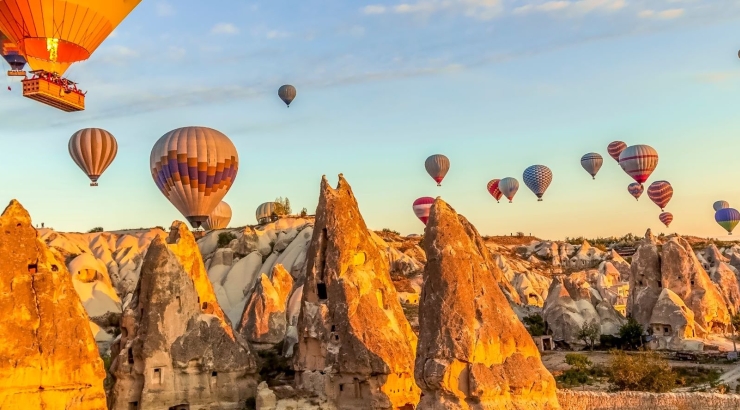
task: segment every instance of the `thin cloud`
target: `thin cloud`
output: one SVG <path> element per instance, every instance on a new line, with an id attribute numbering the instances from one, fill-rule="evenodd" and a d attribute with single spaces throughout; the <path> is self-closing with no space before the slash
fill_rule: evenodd
<path id="1" fill-rule="evenodd" d="M 489 20 L 501 14 L 503 10 L 502 0 L 417 0 L 416 2 L 410 3 L 400 3 L 390 7 L 379 5 L 369 5 L 362 8 L 361 13 L 369 15 L 378 15 L 388 13 L 412 15 L 422 15 L 426 16 L 437 13 L 444 12 L 458 13 L 473 18 L 484 20 Z"/>
<path id="2" fill-rule="evenodd" d="M 211 31 L 212 34 L 233 35 L 238 34 L 239 30 L 234 24 L 230 23 L 219 23 L 214 25 Z"/>
<path id="3" fill-rule="evenodd" d="M 291 33 L 283 31 L 277 30 L 272 30 L 267 32 L 266 37 L 269 39 L 276 39 L 287 38 L 291 36 Z"/>
<path id="4" fill-rule="evenodd" d="M 736 71 L 721 71 L 719 72 L 714 72 L 702 73 L 695 76 L 696 80 L 701 83 L 707 83 L 716 84 L 725 83 L 729 81 L 737 79 L 740 73 Z"/>
<path id="5" fill-rule="evenodd" d="M 653 10 L 642 10 L 637 14 L 639 18 L 649 18 L 666 19 L 666 20 L 678 18 L 685 14 L 685 9 L 679 8 L 674 9 L 670 9 L 657 12 Z"/>
<path id="6" fill-rule="evenodd" d="M 563 0 L 552 0 L 543 3 L 535 4 L 527 4 L 516 8 L 511 12 L 514 14 L 523 15 L 533 13 L 549 13 L 566 12 L 579 15 L 587 14 L 593 12 L 611 12 L 618 11 L 624 8 L 626 4 L 624 0 L 579 0 L 575 1 Z"/>
<path id="7" fill-rule="evenodd" d="M 175 10 L 173 6 L 170 3 L 163 1 L 156 3 L 156 11 L 157 15 L 165 17 L 174 15 L 175 14 Z"/>

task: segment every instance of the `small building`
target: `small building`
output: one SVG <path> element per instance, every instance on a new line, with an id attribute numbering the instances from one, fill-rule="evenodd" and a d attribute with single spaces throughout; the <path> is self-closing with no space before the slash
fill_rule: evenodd
<path id="1" fill-rule="evenodd" d="M 538 348 L 540 352 L 548 351 L 552 351 L 554 347 L 552 336 L 547 335 L 545 336 L 534 336 L 533 339 Z"/>

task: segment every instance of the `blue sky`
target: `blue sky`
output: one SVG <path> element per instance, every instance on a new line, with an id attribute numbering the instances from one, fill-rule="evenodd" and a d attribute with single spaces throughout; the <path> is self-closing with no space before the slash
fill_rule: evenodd
<path id="1" fill-rule="evenodd" d="M 441 196 L 486 234 L 506 234 L 519 231 L 557 240 L 567 236 L 604 236 L 652 230 L 724 238 L 724 232 L 713 220 L 712 202 L 721 198 L 740 208 L 739 161 L 740 60 L 736 57 L 740 42 L 740 2 L 733 0 L 414 0 L 410 3 L 326 0 L 250 2 L 240 1 L 144 0 L 87 61 L 73 66 L 66 74 L 88 91 L 86 112 L 66 114 L 22 97 L 18 85 L 0 94 L 2 170 L 0 200 L 19 199 L 35 219 L 59 230 L 83 231 L 98 225 L 110 229 L 166 225 L 182 217 L 158 191 L 149 173 L 149 153 L 154 142 L 170 129 L 190 125 L 212 126 L 228 135 L 238 148 L 241 162 L 237 181 L 225 199 L 234 209 L 233 225 L 254 224 L 254 211 L 261 202 L 288 195 L 295 210 L 316 208 L 321 174 L 334 182 L 341 171 L 352 185 L 368 226 L 418 234 L 423 230 L 410 205 L 419 196 Z M 606 153 L 606 145 L 614 139 L 654 146 L 662 157 L 652 180 L 667 179 L 676 191 L 667 209 L 676 218 L 668 230 L 657 219 L 660 210 L 644 195 L 638 203 L 625 190 L 631 180 Z M 117 137 L 120 152 L 95 189 L 67 155 L 67 142 L 72 133 L 84 127 L 104 127 Z M 553 182 L 541 203 L 522 183 L 522 171 L 531 164 L 547 164 L 554 172 Z M 496 203 L 484 189 L 490 178 L 516 177 L 522 185 L 513 203 Z M 451 171 L 439 189 L 423 169 L 426 156 L 443 152 L 452 161 Z M 591 150 L 602 154 L 606 161 L 595 182 L 580 166 L 579 158 Z M 299 95 L 288 110 L 275 94 L 283 83 L 295 84 Z"/>

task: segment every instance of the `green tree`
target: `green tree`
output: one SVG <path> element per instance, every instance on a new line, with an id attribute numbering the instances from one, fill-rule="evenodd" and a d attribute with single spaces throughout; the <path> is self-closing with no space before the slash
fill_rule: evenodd
<path id="1" fill-rule="evenodd" d="M 103 227 L 94 227 L 87 232 L 90 233 L 97 233 L 105 231 Z"/>
<path id="2" fill-rule="evenodd" d="M 286 196 L 286 198 L 278 197 L 275 201 L 275 209 L 276 207 L 275 213 L 279 216 L 290 215 L 292 212 L 291 208 L 290 201 Z"/>
<path id="3" fill-rule="evenodd" d="M 584 322 L 582 326 L 579 328 L 577 336 L 578 339 L 584 341 L 589 347 L 592 352 L 597 339 L 598 341 L 600 334 L 600 324 L 594 320 L 589 322 Z"/>
<path id="4" fill-rule="evenodd" d="M 614 350 L 607 366 L 608 379 L 614 390 L 629 391 L 640 391 L 662 393 L 671 391 L 676 385 L 676 376 L 668 362 L 655 352 L 648 352 L 637 354 L 630 354 Z"/>
<path id="5" fill-rule="evenodd" d="M 523 318 L 523 322 L 525 326 L 529 332 L 532 336 L 543 336 L 545 333 L 545 323 L 543 318 L 538 314 L 533 314 Z"/>
<path id="6" fill-rule="evenodd" d="M 304 207 L 301 211 L 301 212 L 300 216 L 305 218 L 307 215 L 307 208 Z"/>
<path id="7" fill-rule="evenodd" d="M 575 369 L 579 371 L 585 371 L 589 369 L 592 365 L 592 363 L 588 357 L 582 354 L 574 353 L 568 353 L 565 357 L 566 363 L 571 366 Z"/>
<path id="8" fill-rule="evenodd" d="M 233 233 L 229 232 L 221 232 L 223 233 L 219 233 L 217 246 L 219 247 L 217 248 L 223 248 L 228 246 L 236 237 Z"/>
<path id="9" fill-rule="evenodd" d="M 641 324 L 636 321 L 633 317 L 629 317 L 627 323 L 622 326 L 619 330 L 619 336 L 622 340 L 622 343 L 630 348 L 635 350 L 641 346 L 642 346 L 642 337 L 644 330 Z"/>

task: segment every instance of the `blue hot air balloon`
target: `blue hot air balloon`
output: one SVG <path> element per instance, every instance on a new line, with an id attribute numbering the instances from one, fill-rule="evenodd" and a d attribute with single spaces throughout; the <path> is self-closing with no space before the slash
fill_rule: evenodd
<path id="1" fill-rule="evenodd" d="M 727 231 L 729 235 L 732 235 L 732 231 L 735 227 L 740 221 L 740 212 L 733 208 L 722 208 L 715 213 L 715 219 L 718 224 L 723 227 Z"/>
<path id="2" fill-rule="evenodd" d="M 547 167 L 543 165 L 533 165 L 526 169 L 523 174 L 523 179 L 526 186 L 538 196 L 538 201 L 542 201 L 542 197 L 552 181 L 552 171 Z"/>

